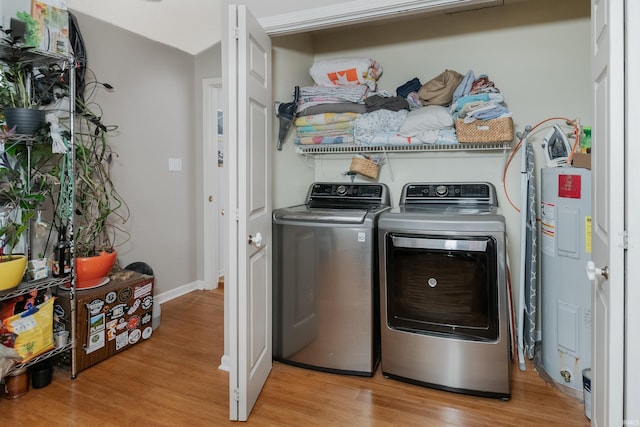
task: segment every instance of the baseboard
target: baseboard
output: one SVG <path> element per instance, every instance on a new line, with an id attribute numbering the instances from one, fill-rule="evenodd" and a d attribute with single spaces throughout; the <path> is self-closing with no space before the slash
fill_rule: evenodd
<path id="1" fill-rule="evenodd" d="M 154 300 L 159 304 L 166 302 L 184 295 L 196 290 L 204 290 L 204 285 L 202 281 L 196 281 L 191 283 L 183 285 L 161 293 L 154 295 Z"/>

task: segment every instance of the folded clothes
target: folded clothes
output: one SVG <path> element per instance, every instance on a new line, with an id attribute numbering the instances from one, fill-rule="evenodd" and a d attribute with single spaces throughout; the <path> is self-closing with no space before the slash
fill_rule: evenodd
<path id="1" fill-rule="evenodd" d="M 401 110 L 403 109 L 408 110 L 410 107 L 408 102 L 405 98 L 397 96 L 393 97 L 380 96 L 376 94 L 368 97 L 365 100 L 365 104 L 368 112 L 375 111 L 381 109 L 385 109 L 395 111 Z"/>
<path id="2" fill-rule="evenodd" d="M 358 141 L 359 145 L 374 146 L 389 146 L 410 145 L 423 144 L 423 142 L 417 138 L 410 136 L 403 136 L 395 132 L 382 132 L 371 136 L 367 138 L 363 138 Z"/>
<path id="3" fill-rule="evenodd" d="M 453 144 L 457 144 L 459 143 L 455 129 L 452 128 L 448 129 L 440 129 L 437 138 L 434 142 L 434 144 L 446 145 Z"/>
<path id="4" fill-rule="evenodd" d="M 486 93 L 493 92 L 491 93 L 500 92 L 500 91 L 495 85 L 493 81 L 489 80 L 488 75 L 484 74 L 476 79 L 472 84 L 470 89 L 469 94 Z"/>
<path id="5" fill-rule="evenodd" d="M 347 113 L 349 112 L 361 114 L 367 112 L 367 108 L 364 103 L 346 102 L 335 102 L 331 103 L 324 103 L 313 105 L 303 105 L 299 107 L 297 114 L 300 116 L 306 116 L 327 113 Z"/>
<path id="6" fill-rule="evenodd" d="M 298 137 L 294 138 L 294 143 L 298 145 L 308 145 L 331 144 L 345 144 L 354 142 L 354 137 L 351 135 L 343 135 L 341 136 L 326 136 L 304 137 Z"/>
<path id="7" fill-rule="evenodd" d="M 470 68 L 467 72 L 458 86 L 455 90 L 452 97 L 452 102 L 455 102 L 459 98 L 468 95 L 475 80 L 476 80 L 474 72 Z"/>
<path id="8" fill-rule="evenodd" d="M 305 133 L 318 132 L 325 132 L 338 131 L 353 130 L 354 126 L 354 122 L 353 121 L 349 122 L 345 122 L 326 124 L 322 124 L 302 126 L 297 126 L 296 129 L 297 134 L 300 135 Z"/>
<path id="9" fill-rule="evenodd" d="M 398 132 L 408 114 L 407 110 L 392 111 L 382 109 L 360 115 L 355 122 L 355 135 L 357 143 L 364 143 L 377 134 L 383 132 Z"/>
<path id="10" fill-rule="evenodd" d="M 338 98 L 344 101 L 357 102 L 363 102 L 369 90 L 367 86 L 362 85 L 354 86 L 338 86 L 316 85 L 314 86 L 305 86 L 300 89 L 300 94 L 302 98 L 324 97 L 331 98 Z"/>
<path id="11" fill-rule="evenodd" d="M 358 113 L 350 112 L 338 113 L 328 112 L 326 113 L 311 115 L 300 116 L 295 119 L 294 124 L 296 126 L 306 126 L 311 125 L 330 124 L 348 122 L 354 121 L 359 115 Z"/>
<path id="12" fill-rule="evenodd" d="M 504 105 L 491 101 L 486 102 L 482 101 L 474 101 L 466 104 L 460 111 L 459 117 L 464 119 L 464 123 L 473 123 L 476 119 L 489 120 L 494 118 L 511 116 L 510 112 Z"/>
<path id="13" fill-rule="evenodd" d="M 418 91 L 422 85 L 419 79 L 415 77 L 397 88 L 396 93 L 397 95 L 402 97 L 407 98 L 411 92 L 418 92 Z"/>

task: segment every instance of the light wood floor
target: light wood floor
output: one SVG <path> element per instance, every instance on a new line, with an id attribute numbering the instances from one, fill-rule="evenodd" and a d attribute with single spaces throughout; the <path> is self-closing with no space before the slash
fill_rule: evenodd
<path id="1" fill-rule="evenodd" d="M 53 382 L 45 388 L 31 390 L 22 397 L 12 400 L 0 399 L 0 426 L 101 426 L 215 426 L 237 424 L 228 420 L 228 374 L 217 369 L 223 352 L 223 292 L 217 291 L 196 291 L 162 305 L 161 323 L 150 339 L 79 373 L 76 379 L 70 379 L 68 369 L 55 368 Z M 513 364 L 512 398 L 508 401 L 469 396 L 430 389 L 384 378 L 379 370 L 373 378 L 351 377 L 317 372 L 274 362 L 272 372 L 247 424 L 253 426 L 404 426 L 586 426 L 590 424 L 584 414 L 583 404 L 546 384 L 530 364 L 523 373 Z"/>

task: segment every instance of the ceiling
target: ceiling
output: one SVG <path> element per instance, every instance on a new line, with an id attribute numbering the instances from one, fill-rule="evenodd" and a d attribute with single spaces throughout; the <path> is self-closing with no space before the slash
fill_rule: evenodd
<path id="1" fill-rule="evenodd" d="M 298 32 L 300 28 L 319 29 L 365 22 L 381 19 L 396 19 L 418 13 L 442 13 L 503 5 L 509 3 L 528 0 L 325 0 L 319 2 L 315 0 L 111 0 L 67 0 L 68 8 L 73 12 L 82 13 L 194 55 L 206 50 L 221 40 L 221 21 L 223 12 L 229 3 L 245 4 L 251 12 L 272 35 Z"/>
<path id="2" fill-rule="evenodd" d="M 158 42 L 169 45 L 194 55 L 212 46 L 221 40 L 220 26 L 222 5 L 230 2 L 223 0 L 67 0 L 69 10 L 91 16 L 111 24 L 139 34 Z M 318 0 L 244 0 L 237 3 L 246 4 L 257 19 L 318 7 Z M 323 0 L 322 4 L 327 5 L 342 2 L 339 0 Z"/>

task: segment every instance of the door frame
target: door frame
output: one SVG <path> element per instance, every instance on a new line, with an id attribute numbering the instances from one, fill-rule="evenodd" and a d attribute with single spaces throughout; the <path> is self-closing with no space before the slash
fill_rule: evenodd
<path id="1" fill-rule="evenodd" d="M 637 143 L 640 138 L 640 124 L 637 119 L 640 115 L 640 80 L 634 77 L 639 75 L 640 71 L 640 29 L 632 19 L 640 15 L 640 2 L 633 0 L 627 0 L 625 6 L 625 19 L 626 39 L 625 43 L 626 83 L 626 100 L 625 127 L 626 181 L 625 185 L 626 227 L 628 235 L 627 259 L 625 261 L 625 325 L 624 410 L 624 419 L 630 424 L 640 424 L 640 406 L 636 403 L 640 402 L 640 371 L 637 367 L 637 356 L 640 352 L 640 337 L 637 331 L 637 327 L 640 323 L 640 312 L 637 308 L 640 304 L 640 286 L 637 286 L 637 279 L 640 274 L 640 265 L 637 261 L 640 256 L 640 200 L 634 191 L 634 184 L 640 182 L 640 170 L 637 166 L 640 161 L 640 147 Z"/>
<path id="2" fill-rule="evenodd" d="M 203 222 L 202 226 L 203 234 L 203 290 L 217 289 L 218 285 L 218 275 L 221 267 L 220 256 L 218 248 L 220 218 L 218 214 L 221 208 L 218 187 L 220 170 L 217 166 L 218 151 L 217 112 L 221 106 L 222 78 L 207 78 L 202 80 L 203 134 L 202 148 L 203 198 Z"/>
<path id="3" fill-rule="evenodd" d="M 359 0 L 344 3 L 341 7 L 341 12 L 316 14 L 317 11 L 325 10 L 326 7 L 308 10 L 303 12 L 284 14 L 258 20 L 269 35 L 290 34 L 309 31 L 314 29 L 341 26 L 369 20 L 383 19 L 390 16 L 399 16 L 402 12 L 397 10 L 397 6 L 407 11 L 407 5 L 415 3 L 424 5 L 421 9 L 412 9 L 404 14 L 424 12 L 431 10 L 441 10 L 446 3 L 452 5 L 457 2 L 449 0 L 437 1 L 424 0 L 420 1 L 394 1 L 388 0 L 377 2 L 375 10 L 371 9 L 371 1 Z M 630 378 L 630 371 L 626 369 L 624 374 L 628 385 L 631 379 L 636 380 L 632 388 L 625 389 L 625 398 L 630 399 L 639 397 L 640 382 L 639 378 Z M 640 304 L 640 292 L 636 291 L 632 294 L 628 294 L 627 304 L 634 307 Z M 627 206 L 629 217 L 637 218 L 640 208 L 636 202 Z M 630 150 L 627 162 L 640 162 L 640 152 L 636 150 Z M 227 356 L 227 341 L 237 342 L 237 337 L 233 338 L 226 335 L 228 332 L 225 326 L 225 354 L 223 361 Z M 636 236 L 629 236 L 629 246 L 635 248 L 640 242 Z M 634 400 L 625 400 L 625 415 L 629 414 Z M 480 0 L 472 1 L 463 4 L 470 7 L 488 2 Z M 228 316 L 229 308 L 225 292 L 225 316 Z M 633 348 L 640 349 L 639 339 L 635 338 Z M 223 13 L 223 29 L 226 25 L 227 15 Z M 627 183 L 636 182 L 631 180 L 632 176 L 630 174 L 627 178 Z M 634 230 L 640 229 L 636 220 Z M 616 309 L 624 309 L 624 307 L 616 307 Z M 436 2 L 439 9 L 435 9 Z M 350 20 L 349 16 L 356 17 Z M 224 7 L 228 2 L 223 2 Z M 630 339 L 628 334 L 625 339 Z M 634 409 L 636 414 L 639 409 Z M 635 134 L 640 133 L 636 129 Z M 635 318 L 640 317 L 638 313 Z M 348 13 L 343 12 L 348 9 Z"/>

